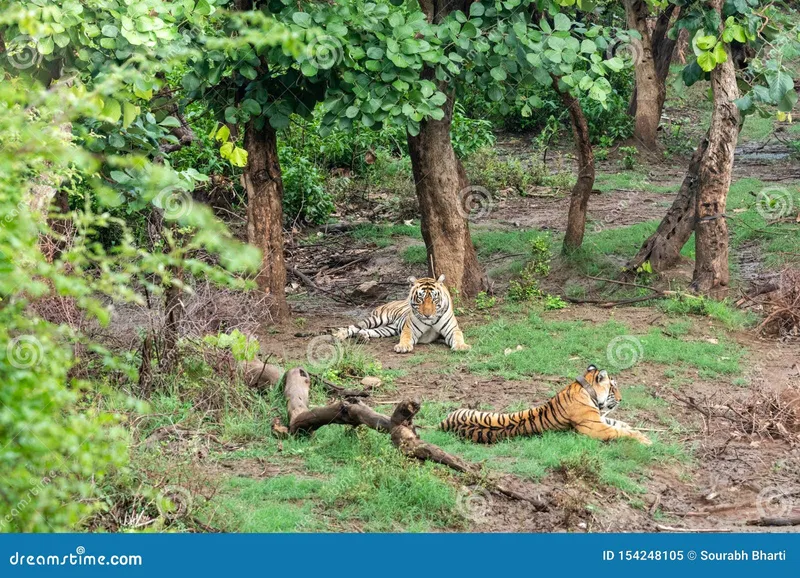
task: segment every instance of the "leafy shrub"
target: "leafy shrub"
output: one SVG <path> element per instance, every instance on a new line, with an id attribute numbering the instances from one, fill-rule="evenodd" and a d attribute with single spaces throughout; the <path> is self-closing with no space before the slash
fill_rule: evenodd
<path id="1" fill-rule="evenodd" d="M 284 217 L 289 221 L 301 220 L 311 224 L 320 224 L 326 222 L 328 218 L 335 208 L 331 196 L 325 189 L 325 178 L 320 169 L 306 157 L 302 156 L 292 149 L 284 148 L 281 152 L 284 192 Z"/>
<path id="2" fill-rule="evenodd" d="M 460 158 L 464 158 L 478 150 L 495 144 L 495 137 L 492 131 L 492 124 L 489 120 L 485 120 L 469 118 L 465 113 L 462 104 L 456 103 L 454 110 L 451 131 L 451 139 L 456 155 Z"/>
<path id="3" fill-rule="evenodd" d="M 242 333 L 238 329 L 234 329 L 231 333 L 220 333 L 216 335 L 208 335 L 203 338 L 203 342 L 209 345 L 223 349 L 227 349 L 231 351 L 233 356 L 236 361 L 249 361 L 254 360 L 260 349 L 259 341 Z"/>

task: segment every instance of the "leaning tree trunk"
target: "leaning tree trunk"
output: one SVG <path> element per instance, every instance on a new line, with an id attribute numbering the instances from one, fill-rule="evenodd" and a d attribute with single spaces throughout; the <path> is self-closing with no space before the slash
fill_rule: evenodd
<path id="1" fill-rule="evenodd" d="M 728 257 L 728 231 L 725 214 L 726 202 L 731 182 L 734 159 L 734 152 L 738 136 L 740 115 L 734 100 L 738 98 L 738 87 L 736 81 L 735 66 L 730 48 L 726 46 L 727 61 L 717 65 L 711 72 L 711 82 L 713 97 L 713 108 L 707 152 L 700 167 L 699 178 L 700 183 L 695 203 L 696 258 L 692 288 L 699 293 L 720 296 L 727 290 L 729 280 Z M 723 0 L 711 0 L 708 5 L 721 14 Z"/>
<path id="2" fill-rule="evenodd" d="M 248 163 L 242 176 L 242 180 L 248 196 L 247 221 L 248 242 L 261 250 L 263 257 L 261 269 L 256 278 L 259 288 L 269 295 L 269 311 L 274 321 L 281 322 L 289 317 L 289 310 L 285 295 L 286 273 L 283 250 L 283 186 L 277 150 L 277 136 L 270 124 L 266 122 L 263 128 L 256 128 L 254 121 L 250 121 L 245 130 L 244 144 L 248 154 Z"/>
<path id="3" fill-rule="evenodd" d="M 590 139 L 588 123 L 579 100 L 573 96 L 566 90 L 559 89 L 558 78 L 553 77 L 553 86 L 560 96 L 562 102 L 569 112 L 572 125 L 574 141 L 578 163 L 578 178 L 572 190 L 568 216 L 567 228 L 563 244 L 564 253 L 571 253 L 580 247 L 584 238 L 587 208 L 589 199 L 595 182 L 595 168 L 594 157 Z"/>
<path id="4" fill-rule="evenodd" d="M 626 269 L 633 272 L 648 261 L 652 272 L 660 272 L 669 268 L 679 261 L 681 250 L 691 236 L 695 223 L 695 199 L 699 184 L 698 174 L 708 146 L 708 134 L 706 134 L 699 143 L 691 159 L 678 194 L 672 205 L 654 233 L 645 241 L 637 254 L 628 264 Z"/>
<path id="5" fill-rule="evenodd" d="M 469 231 L 469 212 L 476 206 L 491 201 L 479 192 L 469 189 L 466 174 L 454 151 L 450 135 L 455 94 L 446 82 L 438 82 L 438 89 L 448 95 L 443 108 L 445 114 L 442 120 L 427 119 L 421 122 L 419 134 L 415 136 L 408 134 L 408 145 L 421 215 L 421 230 L 428 254 L 429 270 L 432 276 L 445 275 L 445 283 L 465 297 L 473 297 L 487 286 L 486 277 L 477 259 L 477 255 Z M 427 0 L 419 3 L 429 22 L 438 23 L 454 10 L 468 11 L 468 3 L 464 0 Z M 433 80 L 433 70 L 428 68 L 423 71 L 423 77 Z"/>
<path id="6" fill-rule="evenodd" d="M 447 286 L 457 289 L 464 297 L 473 297 L 486 287 L 485 276 L 477 258 L 476 252 L 470 236 L 468 213 L 473 202 L 465 171 L 455 154 L 450 137 L 450 131 L 454 98 L 451 92 L 444 106 L 445 116 L 441 121 L 432 120 L 422 121 L 418 136 L 408 135 L 408 144 L 421 214 L 421 232 L 428 251 L 430 272 L 433 277 L 444 274 Z M 490 199 L 481 198 L 478 202 L 486 202 Z"/>
<path id="7" fill-rule="evenodd" d="M 652 48 L 652 36 L 648 26 L 649 8 L 645 0 L 625 0 L 626 17 L 629 28 L 636 30 L 641 36 L 641 45 L 635 52 L 636 112 L 634 127 L 634 139 L 638 145 L 646 149 L 653 150 L 657 148 L 657 131 L 660 121 L 661 111 L 660 100 L 663 105 Z"/>

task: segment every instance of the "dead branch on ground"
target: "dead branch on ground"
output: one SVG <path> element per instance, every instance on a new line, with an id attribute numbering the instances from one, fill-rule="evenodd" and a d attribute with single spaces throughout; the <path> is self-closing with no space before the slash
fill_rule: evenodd
<path id="1" fill-rule="evenodd" d="M 362 425 L 381 432 L 390 434 L 392 444 L 406 457 L 422 461 L 432 461 L 446 466 L 458 472 L 481 478 L 491 490 L 513 499 L 525 501 L 531 504 L 538 510 L 543 511 L 549 508 L 548 502 L 541 498 L 525 496 L 510 488 L 502 480 L 488 480 L 480 468 L 446 452 L 437 446 L 423 441 L 419 436 L 412 421 L 420 408 L 420 402 L 414 399 L 404 400 L 397 405 L 391 417 L 377 413 L 361 401 L 339 401 L 327 406 L 308 408 L 311 375 L 301 367 L 286 371 L 284 382 L 284 392 L 289 420 L 289 428 L 272 426 L 275 431 L 287 430 L 289 434 L 310 433 L 328 424 L 339 424 L 357 426 Z"/>

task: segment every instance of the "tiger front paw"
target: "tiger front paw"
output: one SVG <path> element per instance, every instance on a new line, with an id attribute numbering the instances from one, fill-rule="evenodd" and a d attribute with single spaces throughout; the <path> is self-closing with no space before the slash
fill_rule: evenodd
<path id="1" fill-rule="evenodd" d="M 402 343 L 398 343 L 394 348 L 395 352 L 400 353 L 409 353 L 413 350 L 413 346 L 412 344 L 408 344 L 408 345 Z"/>
<path id="2" fill-rule="evenodd" d="M 349 328 L 340 328 L 333 333 L 333 335 L 337 340 L 341 341 L 345 341 L 349 336 Z"/>
<path id="3" fill-rule="evenodd" d="M 455 344 L 450 348 L 454 351 L 467 351 L 471 350 L 471 345 L 469 345 L 465 343 L 460 343 L 462 344 Z"/>
<path id="4" fill-rule="evenodd" d="M 362 343 L 367 343 L 370 341 L 370 337 L 368 331 L 364 329 L 358 331 L 357 336 L 359 342 Z"/>
<path id="5" fill-rule="evenodd" d="M 638 432 L 634 432 L 634 438 L 641 443 L 647 446 L 651 446 L 653 442 L 646 436 L 645 435 Z"/>

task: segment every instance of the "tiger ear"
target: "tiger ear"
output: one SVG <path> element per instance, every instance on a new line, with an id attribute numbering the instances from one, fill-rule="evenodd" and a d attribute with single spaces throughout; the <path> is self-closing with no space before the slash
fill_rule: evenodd
<path id="1" fill-rule="evenodd" d="M 442 274 L 438 277 L 437 282 L 439 283 L 443 283 L 445 279 L 445 275 L 443 274 Z"/>
<path id="2" fill-rule="evenodd" d="M 417 282 L 417 278 L 413 276 L 411 276 L 407 279 L 409 283 L 414 284 Z"/>
<path id="3" fill-rule="evenodd" d="M 595 371 L 597 371 L 597 367 L 594 365 L 592 364 L 587 367 L 587 373 Z"/>
<path id="4" fill-rule="evenodd" d="M 599 372 L 598 377 L 600 379 L 606 379 L 608 376 L 608 374 L 606 370 L 603 370 Z"/>

